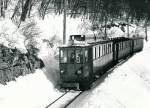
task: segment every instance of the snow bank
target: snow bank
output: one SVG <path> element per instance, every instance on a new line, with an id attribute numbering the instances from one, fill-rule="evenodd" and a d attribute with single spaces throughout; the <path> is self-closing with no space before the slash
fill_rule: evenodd
<path id="1" fill-rule="evenodd" d="M 58 97 L 61 93 L 60 93 L 56 90 L 53 88 L 53 84 L 46 78 L 42 71 L 38 70 L 33 74 L 30 74 L 24 77 L 19 77 L 16 81 L 16 82 L 13 81 L 7 84 L 9 85 L 5 86 L 0 85 L 0 108 L 43 108 L 51 102 L 51 100 L 52 100 Z"/>

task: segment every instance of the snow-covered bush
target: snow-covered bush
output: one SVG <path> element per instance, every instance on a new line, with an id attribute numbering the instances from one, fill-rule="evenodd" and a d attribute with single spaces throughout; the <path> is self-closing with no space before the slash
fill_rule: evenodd
<path id="1" fill-rule="evenodd" d="M 9 48 L 4 46 L 5 45 L 0 45 L 0 65 L 1 63 L 0 68 L 0 83 L 5 84 L 10 81 L 15 80 L 15 78 L 20 77 L 18 76 L 25 75 L 30 73 L 34 73 L 35 71 L 35 69 L 39 68 L 43 68 L 44 66 L 44 64 L 42 60 L 37 57 L 37 56 L 32 53 L 28 52 L 26 53 L 22 53 L 18 50 L 16 48 L 14 49 Z M 34 49 L 33 47 L 32 49 Z"/>

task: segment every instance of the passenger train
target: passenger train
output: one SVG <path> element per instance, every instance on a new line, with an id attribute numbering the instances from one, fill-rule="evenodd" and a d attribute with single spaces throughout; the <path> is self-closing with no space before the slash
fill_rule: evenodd
<path id="1" fill-rule="evenodd" d="M 60 87 L 63 88 L 67 89 L 84 90 L 90 89 L 91 84 L 96 80 L 94 79 L 100 78 L 109 69 L 118 62 L 118 60 L 122 59 L 133 54 L 134 53 L 142 50 L 143 48 L 143 38 L 139 37 L 128 38 L 122 37 L 113 38 L 107 39 L 96 39 L 96 37 L 95 37 L 90 41 L 86 41 L 86 37 L 83 35 L 71 35 L 70 38 L 69 45 L 66 45 L 59 47 L 59 60 L 60 76 L 61 82 Z"/>

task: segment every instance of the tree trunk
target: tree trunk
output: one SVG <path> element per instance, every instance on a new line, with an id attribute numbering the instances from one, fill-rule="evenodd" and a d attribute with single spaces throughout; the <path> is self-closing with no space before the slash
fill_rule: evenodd
<path id="1" fill-rule="evenodd" d="M 4 17 L 4 9 L 3 0 L 1 0 L 0 3 L 1 13 L 1 17 Z"/>
<path id="2" fill-rule="evenodd" d="M 64 0 L 64 8 L 63 21 L 63 44 L 67 43 L 66 42 L 66 1 Z"/>
<path id="3" fill-rule="evenodd" d="M 105 14 L 105 27 L 104 36 L 106 40 L 107 37 L 107 16 Z"/>
<path id="4" fill-rule="evenodd" d="M 25 5 L 24 4 L 23 8 L 20 20 L 23 21 L 25 21 L 25 19 L 29 10 L 29 6 L 30 6 L 32 0 L 26 0 Z"/>

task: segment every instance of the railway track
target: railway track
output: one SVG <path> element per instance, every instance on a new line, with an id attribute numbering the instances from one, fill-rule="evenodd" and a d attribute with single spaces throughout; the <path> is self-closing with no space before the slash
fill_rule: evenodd
<path id="1" fill-rule="evenodd" d="M 44 108 L 48 108 L 58 101 L 60 99 L 69 92 L 70 92 L 70 90 L 66 92 L 56 99 L 51 103 Z"/>
<path id="2" fill-rule="evenodd" d="M 76 98 L 77 100 L 77 96 L 78 98 L 83 92 L 84 91 L 81 92 L 73 98 L 73 99 L 68 102 L 69 103 L 65 105 L 64 108 L 67 108 Z"/>
<path id="3" fill-rule="evenodd" d="M 44 108 L 66 108 L 78 97 L 84 92 L 82 91 L 73 91 L 72 93 L 70 89 L 69 91 L 68 91 L 64 93 L 52 102 L 48 105 Z"/>

